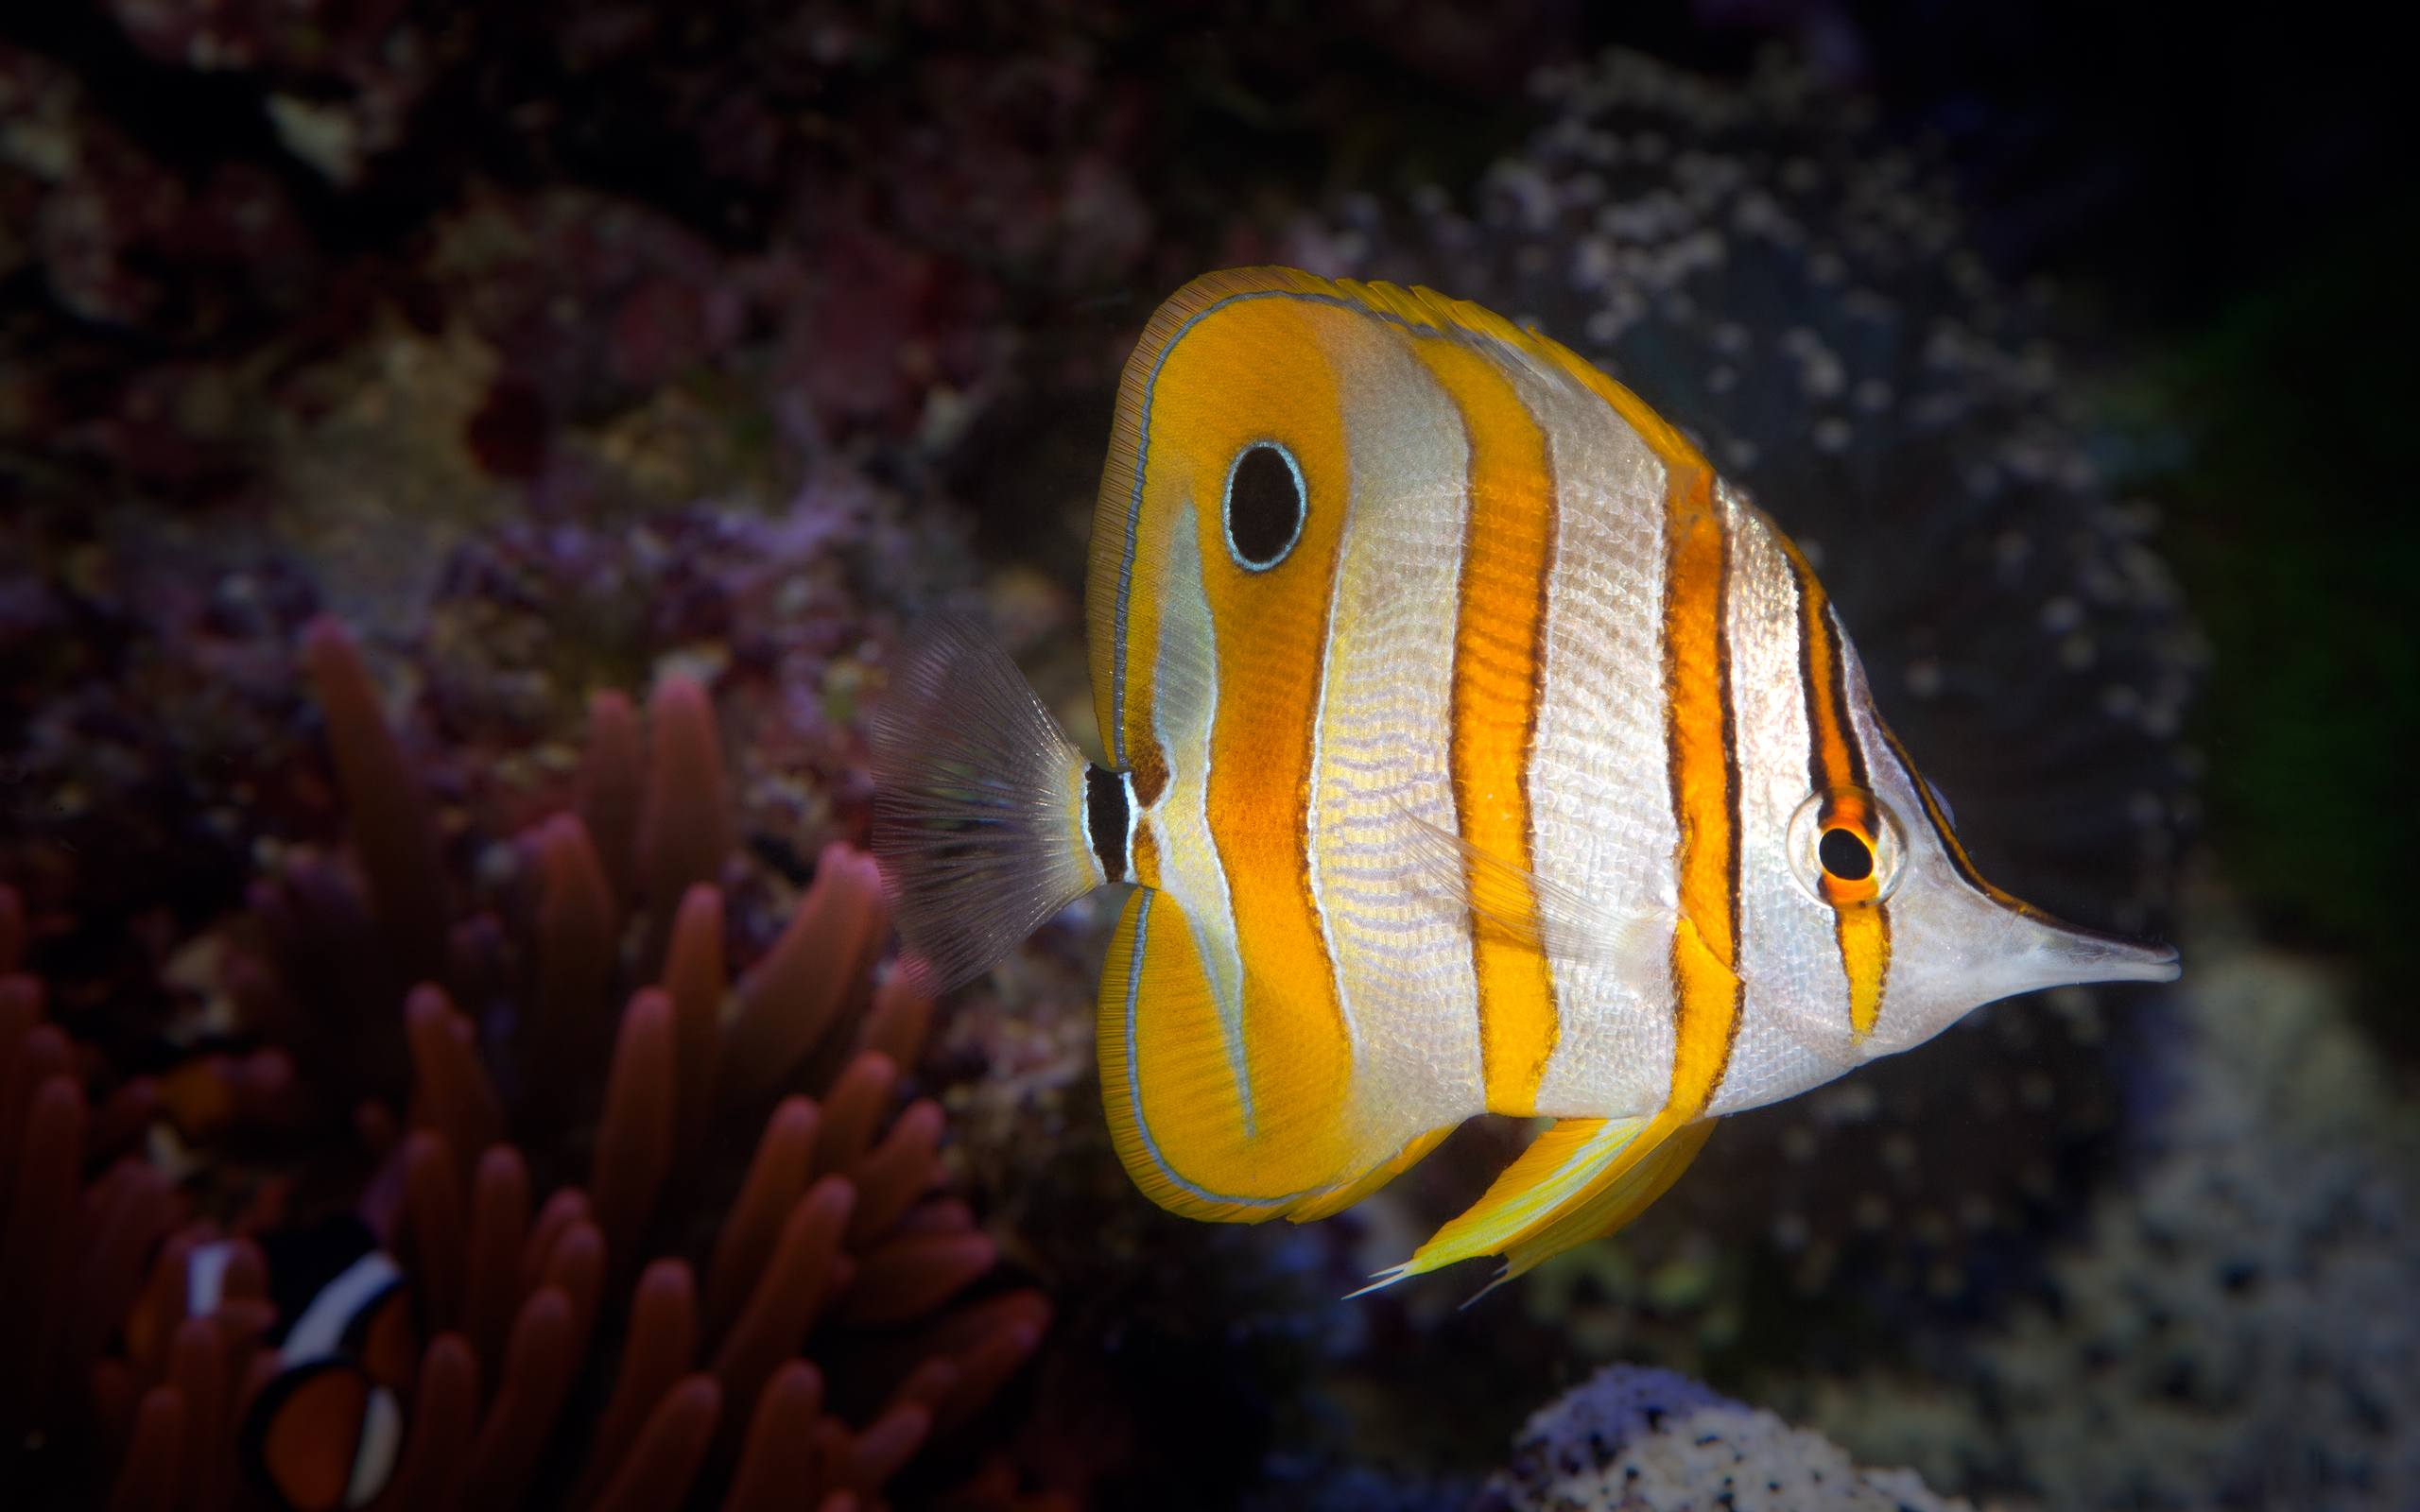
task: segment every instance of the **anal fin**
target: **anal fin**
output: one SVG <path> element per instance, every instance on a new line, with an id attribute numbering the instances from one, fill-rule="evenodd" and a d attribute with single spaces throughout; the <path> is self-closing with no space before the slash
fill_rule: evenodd
<path id="1" fill-rule="evenodd" d="M 1325 1071 L 1295 1046 L 1334 1022 L 1272 979 L 1246 970 L 1237 994 L 1222 994 L 1210 961 L 1219 942 L 1201 934 L 1171 894 L 1143 886 L 1131 895 L 1103 968 L 1098 1039 L 1103 1100 L 1114 1147 L 1140 1190 L 1164 1209 L 1204 1221 L 1258 1223 L 1282 1216 L 1302 1221 L 1334 1214 L 1364 1197 L 1429 1152 L 1463 1116 L 1464 1109 L 1440 1098 L 1432 1107 L 1392 1101 L 1382 1118 L 1361 1116 L 1348 1078 Z"/>
<path id="2" fill-rule="evenodd" d="M 1558 1211 L 1549 1224 L 1526 1235 L 1505 1253 L 1507 1263 L 1499 1280 L 1518 1276 L 1564 1251 L 1614 1233 L 1635 1219 L 1667 1192 L 1696 1158 L 1719 1121 L 1705 1117 L 1682 1125 L 1637 1153 L 1622 1171 L 1599 1184 L 1584 1201 Z"/>
<path id="3" fill-rule="evenodd" d="M 1304 1202 L 1288 1211 L 1288 1218 L 1298 1223 L 1317 1221 L 1344 1211 L 1378 1190 L 1430 1153 L 1455 1127 L 1449 1124 L 1415 1137 L 1393 1158 L 1378 1165 L 1355 1181 L 1324 1196 Z"/>
<path id="4" fill-rule="evenodd" d="M 1613 1231 L 1635 1218 L 1679 1177 L 1710 1135 L 1714 1120 L 1688 1120 L 1668 1109 L 1648 1117 L 1621 1119 L 1564 1118 L 1540 1136 L 1472 1208 L 1442 1228 L 1406 1262 L 1378 1275 L 1364 1292 L 1479 1256 L 1501 1255 L 1506 1259 L 1497 1282 L 1524 1273 L 1558 1253 Z"/>

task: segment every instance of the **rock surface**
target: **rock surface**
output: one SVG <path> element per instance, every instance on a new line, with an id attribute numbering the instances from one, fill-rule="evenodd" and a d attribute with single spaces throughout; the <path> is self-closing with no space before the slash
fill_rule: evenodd
<path id="1" fill-rule="evenodd" d="M 1792 1428 L 1772 1413 L 1745 1406 L 1671 1371 L 1613 1365 L 1532 1416 L 1516 1439 L 1511 1463 L 1489 1481 L 1478 1503 L 1480 1512 L 1956 1512 L 1972 1504 L 1936 1496 L 1912 1470 L 1862 1469 L 1840 1447 L 1811 1431 Z"/>

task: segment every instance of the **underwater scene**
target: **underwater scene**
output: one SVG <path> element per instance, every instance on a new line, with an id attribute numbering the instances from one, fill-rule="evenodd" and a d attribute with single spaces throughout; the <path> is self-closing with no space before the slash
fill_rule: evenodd
<path id="1" fill-rule="evenodd" d="M 11 1509 L 1620 1512 L 2420 1508 L 2420 961 L 2409 919 L 2420 683 L 2410 469 L 2420 208 L 2393 130 L 2399 55 L 2353 25 L 2144 8 L 1830 0 L 74 0 L 0 8 L 0 1504 Z"/>

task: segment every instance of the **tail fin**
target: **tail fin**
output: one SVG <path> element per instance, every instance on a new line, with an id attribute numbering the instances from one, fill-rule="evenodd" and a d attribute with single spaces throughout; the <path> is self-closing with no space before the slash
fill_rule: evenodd
<path id="1" fill-rule="evenodd" d="M 920 989 L 937 993 L 980 974 L 1055 912 L 1107 880 L 1089 840 L 1086 812 L 1088 765 L 1004 653 L 977 629 L 947 621 L 908 651 L 871 722 L 876 782 L 873 849 Z"/>

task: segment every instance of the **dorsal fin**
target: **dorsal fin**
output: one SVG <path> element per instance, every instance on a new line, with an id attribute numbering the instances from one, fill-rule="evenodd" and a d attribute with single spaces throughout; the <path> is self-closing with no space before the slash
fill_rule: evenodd
<path id="1" fill-rule="evenodd" d="M 1415 330 L 1442 332 L 1497 352 L 1503 359 L 1555 380 L 1577 385 L 1605 401 L 1664 457 L 1698 468 L 1705 465 L 1693 445 L 1635 394 L 1560 342 L 1476 303 L 1444 296 L 1425 286 L 1405 287 L 1383 282 L 1313 280 L 1338 296 Z M 1294 272 L 1293 279 L 1310 278 Z"/>

